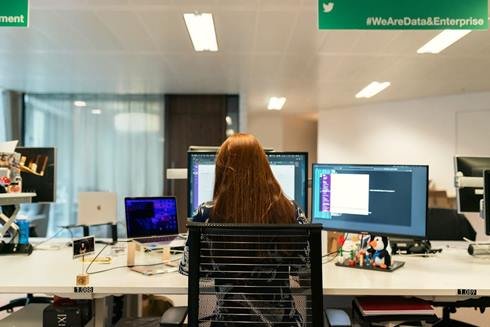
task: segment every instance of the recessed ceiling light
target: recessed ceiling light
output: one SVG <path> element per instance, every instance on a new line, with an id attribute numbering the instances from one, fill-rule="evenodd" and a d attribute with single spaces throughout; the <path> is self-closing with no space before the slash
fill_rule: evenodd
<path id="1" fill-rule="evenodd" d="M 100 115 L 102 111 L 99 109 L 92 109 L 91 112 L 93 114 Z"/>
<path id="2" fill-rule="evenodd" d="M 416 52 L 420 54 L 425 53 L 430 53 L 435 54 L 439 53 L 472 31 L 470 30 L 445 30 L 440 33 L 420 48 Z"/>
<path id="3" fill-rule="evenodd" d="M 356 98 L 369 98 L 377 94 L 385 89 L 391 85 L 391 83 L 389 82 L 381 82 L 373 81 L 359 92 L 356 94 Z"/>
<path id="4" fill-rule="evenodd" d="M 211 13 L 199 13 L 195 14 L 191 13 L 185 13 L 184 16 L 185 22 L 192 42 L 194 47 L 195 51 L 218 51 L 218 48 L 214 24 L 213 17 Z"/>
<path id="5" fill-rule="evenodd" d="M 86 107 L 87 105 L 88 104 L 84 101 L 78 101 L 80 100 L 76 101 L 73 102 L 74 106 L 79 107 Z"/>
<path id="6" fill-rule="evenodd" d="M 271 97 L 269 100 L 267 108 L 269 110 L 281 110 L 283 107 L 286 101 L 286 98 L 284 97 Z"/>

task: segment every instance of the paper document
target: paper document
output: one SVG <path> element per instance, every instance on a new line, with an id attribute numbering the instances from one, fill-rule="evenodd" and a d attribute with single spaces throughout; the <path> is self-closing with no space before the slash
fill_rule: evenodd
<path id="1" fill-rule="evenodd" d="M 12 153 L 14 152 L 16 147 L 17 147 L 18 140 L 13 140 L 15 141 L 0 142 L 0 152 L 7 153 Z"/>

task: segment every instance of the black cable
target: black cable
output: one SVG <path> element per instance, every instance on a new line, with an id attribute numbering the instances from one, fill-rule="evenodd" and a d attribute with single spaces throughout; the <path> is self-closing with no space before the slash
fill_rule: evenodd
<path id="1" fill-rule="evenodd" d="M 88 267 L 86 273 L 89 275 L 91 275 L 101 273 L 118 269 L 125 268 L 129 268 L 129 266 L 128 265 L 124 265 L 122 266 L 118 266 L 105 269 L 92 272 L 88 272 Z M 159 262 L 161 263 L 147 264 L 141 264 L 130 266 L 133 267 L 140 267 L 151 266 L 155 266 L 165 264 L 164 262 Z"/>
<path id="2" fill-rule="evenodd" d="M 323 264 L 327 264 L 334 260 L 337 256 L 332 256 L 334 257 L 329 258 L 327 261 L 321 263 Z"/>
<path id="3" fill-rule="evenodd" d="M 66 229 L 69 231 L 71 240 L 73 241 L 74 237 L 73 232 L 70 227 L 64 226 L 60 226 L 61 228 Z"/>
<path id="4" fill-rule="evenodd" d="M 89 269 L 93 263 L 99 256 L 108 246 L 110 244 L 105 244 L 103 247 L 91 261 L 87 267 L 86 270 L 87 274 Z"/>
<path id="5" fill-rule="evenodd" d="M 338 253 L 339 250 L 335 250 L 337 251 L 333 251 L 329 253 L 322 255 L 322 258 L 324 258 L 336 253 Z"/>
<path id="6" fill-rule="evenodd" d="M 88 267 L 87 269 L 86 272 L 89 276 L 90 275 L 96 274 L 109 271 L 118 269 L 127 267 L 129 266 L 125 265 L 123 266 L 118 266 L 102 270 L 91 272 L 88 271 Z"/>
<path id="7" fill-rule="evenodd" d="M 35 244 L 37 245 L 33 248 L 36 249 L 41 245 L 51 240 L 57 236 L 64 230 L 66 229 L 64 227 L 60 227 L 57 232 L 50 237 L 37 244 Z"/>

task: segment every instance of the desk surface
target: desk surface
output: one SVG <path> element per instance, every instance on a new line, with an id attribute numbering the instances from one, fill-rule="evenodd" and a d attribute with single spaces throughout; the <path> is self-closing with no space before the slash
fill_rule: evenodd
<path id="1" fill-rule="evenodd" d="M 58 250 L 35 250 L 30 256 L 18 255 L 0 256 L 0 266 L 3 274 L 0 280 L 0 293 L 46 293 L 73 297 L 76 275 L 82 273 L 82 262 L 72 259 L 72 247 L 64 247 Z M 93 294 L 82 294 L 74 297 L 85 298 L 101 296 L 111 294 L 150 294 L 154 293 L 175 294 L 187 294 L 187 278 L 177 273 L 168 273 L 151 276 L 146 276 L 126 268 L 122 268 L 111 271 L 90 276 L 90 282 L 88 286 L 93 287 Z M 89 271 L 94 271 L 114 267 L 126 265 L 126 254 L 114 257 L 111 264 L 93 264 Z M 100 256 L 108 256 L 111 251 L 109 245 Z M 158 257 L 146 262 L 159 262 L 162 260 Z M 96 244 L 96 254 L 103 245 Z"/>
<path id="2" fill-rule="evenodd" d="M 469 256 L 466 252 L 466 244 L 462 243 L 444 248 L 443 253 L 429 258 L 396 256 L 394 260 L 402 260 L 406 262 L 405 266 L 393 273 L 352 269 L 335 266 L 333 262 L 323 265 L 323 290 L 326 295 L 390 295 L 443 296 L 454 297 L 458 296 L 458 289 L 475 289 L 478 296 L 490 296 L 490 259 Z M 101 297 L 110 294 L 187 294 L 187 278 L 176 272 L 148 276 L 123 268 L 90 276 L 90 285 L 95 293 L 74 296 L 75 276 L 81 272 L 81 263 L 71 257 L 72 249 L 67 247 L 57 250 L 35 250 L 31 256 L 0 256 L 0 266 L 2 270 L 2 277 L 0 281 L 0 293 L 47 293 L 80 298 Z M 126 265 L 126 254 L 113 258 L 112 264 L 93 264 L 91 271 Z M 109 246 L 101 256 L 107 255 L 111 252 Z M 98 250 L 103 245 L 97 245 Z"/>
<path id="3" fill-rule="evenodd" d="M 477 291 L 477 295 L 484 296 L 490 296 L 490 258 L 472 257 L 467 252 L 467 243 L 461 242 L 452 242 L 448 247 L 447 243 L 433 242 L 433 248 L 443 248 L 443 252 L 431 257 L 394 256 L 394 260 L 405 261 L 405 266 L 393 272 L 387 272 L 369 271 L 335 266 L 333 262 L 323 266 L 323 279 L 324 293 L 330 295 L 401 295 L 451 297 L 458 296 L 458 289 L 469 289 Z"/>

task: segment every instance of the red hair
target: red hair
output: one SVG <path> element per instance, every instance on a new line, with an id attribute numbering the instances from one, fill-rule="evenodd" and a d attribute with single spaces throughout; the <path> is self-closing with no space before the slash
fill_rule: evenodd
<path id="1" fill-rule="evenodd" d="M 214 205 L 211 216 L 212 222 L 233 223 L 255 223 L 264 224 L 295 223 L 294 205 L 287 199 L 272 172 L 263 148 L 255 137 L 250 134 L 237 133 L 231 136 L 222 144 L 217 155 L 216 162 L 214 193 Z"/>

